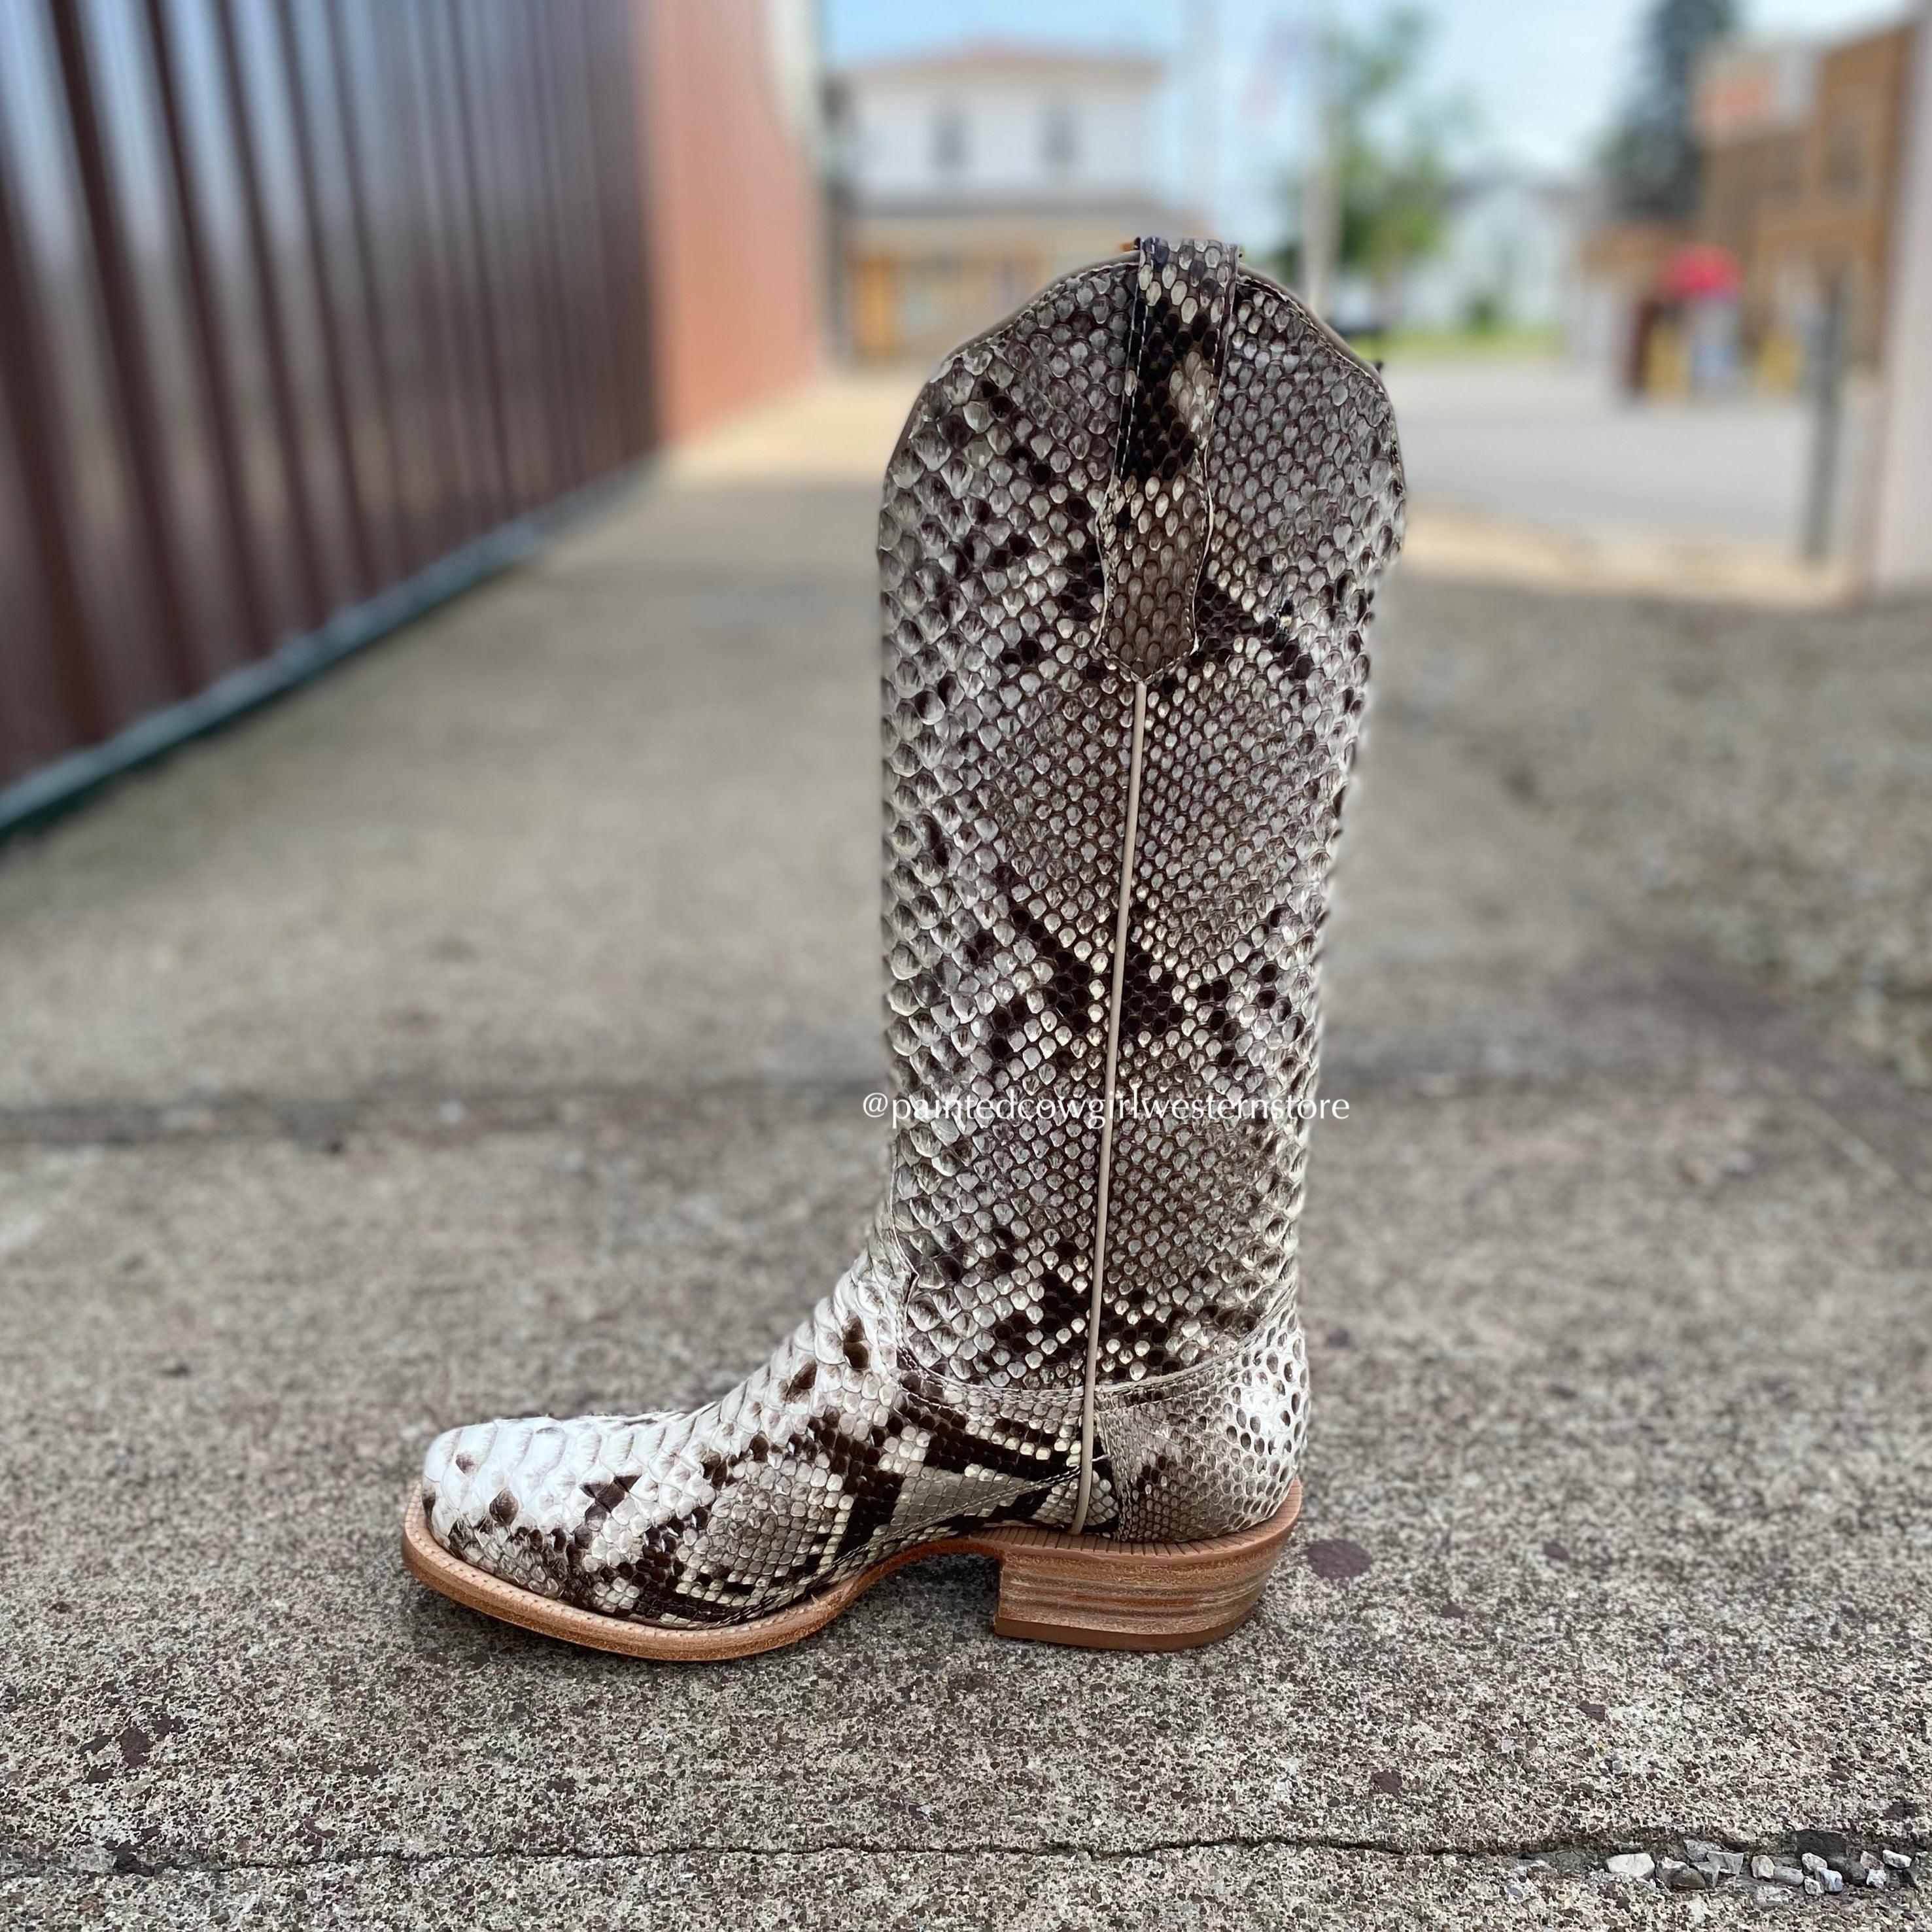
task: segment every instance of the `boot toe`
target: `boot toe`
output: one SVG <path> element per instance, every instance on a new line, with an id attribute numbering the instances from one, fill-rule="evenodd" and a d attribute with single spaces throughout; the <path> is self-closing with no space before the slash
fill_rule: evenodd
<path id="1" fill-rule="evenodd" d="M 446 1430 L 431 1443 L 424 1456 L 422 1480 L 424 1510 L 432 1534 L 446 1545 L 452 1528 L 458 1523 L 480 1521 L 499 1488 L 508 1486 L 504 1480 L 514 1472 L 500 1452 L 508 1426 L 499 1421 L 465 1425 Z"/>
<path id="2" fill-rule="evenodd" d="M 541 1416 L 470 1424 L 446 1431 L 429 1445 L 421 1478 L 424 1515 L 431 1537 L 452 1554 L 508 1582 L 552 1596 L 563 1594 L 568 1581 L 568 1544 L 589 1502 L 582 1486 L 569 1472 L 584 1455 L 581 1425 Z"/>

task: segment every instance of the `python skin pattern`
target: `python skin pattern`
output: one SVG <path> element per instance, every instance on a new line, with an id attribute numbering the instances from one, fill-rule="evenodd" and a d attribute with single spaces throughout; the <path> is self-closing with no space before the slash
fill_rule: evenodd
<path id="1" fill-rule="evenodd" d="M 1294 1249 L 1317 1050 L 1316 964 L 1328 872 L 1364 698 L 1370 605 L 1400 541 L 1404 491 L 1390 409 L 1378 378 L 1224 243 L 1152 242 L 1053 284 L 1009 321 L 956 350 L 923 390 L 889 465 L 878 537 L 884 620 L 886 1023 L 900 1108 L 889 1187 L 860 1258 L 768 1364 L 697 1412 L 500 1421 L 451 1430 L 430 1448 L 422 1481 L 428 1532 L 454 1556 L 549 1599 L 665 1627 L 730 1624 L 773 1612 L 908 1549 L 976 1525 L 1024 1522 L 1142 1542 L 1206 1539 L 1266 1520 L 1288 1496 L 1306 1422 Z"/>

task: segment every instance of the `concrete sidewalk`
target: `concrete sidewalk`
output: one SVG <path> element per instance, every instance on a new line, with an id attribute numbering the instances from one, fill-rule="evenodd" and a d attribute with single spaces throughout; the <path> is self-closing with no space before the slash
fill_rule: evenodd
<path id="1" fill-rule="evenodd" d="M 1330 956 L 1329 1093 L 1352 1110 L 1318 1137 L 1304 1251 L 1317 1403 L 1305 1526 L 1255 1621 L 1219 1648 L 1165 1658 L 1072 1653 L 994 1640 L 987 1574 L 963 1560 L 912 1569 L 800 1649 L 701 1672 L 580 1654 L 475 1618 L 413 1586 L 397 1560 L 396 1514 L 428 1436 L 476 1415 L 701 1400 L 757 1360 L 844 1264 L 881 1173 L 875 954 L 876 686 L 868 493 L 688 484 L 640 494 L 510 580 L 0 862 L 0 1924 L 483 1927 L 1719 1924 L 1831 1910 L 1904 1921 L 1923 1900 L 1898 1883 L 1834 1899 L 1744 1876 L 1688 1895 L 1604 1870 L 1623 1850 L 1683 1859 L 1686 1835 L 1777 1861 L 1932 1846 L 1925 1556 L 1932 1444 L 1925 1313 L 1932 1112 L 1880 1072 L 1832 1055 L 1585 874 L 1503 788 L 1393 705 L 1373 718 Z M 1380 653 L 1430 592 L 1404 584 Z"/>

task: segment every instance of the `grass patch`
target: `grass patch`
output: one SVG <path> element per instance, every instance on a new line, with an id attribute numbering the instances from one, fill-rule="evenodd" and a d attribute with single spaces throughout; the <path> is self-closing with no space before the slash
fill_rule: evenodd
<path id="1" fill-rule="evenodd" d="M 1399 329 L 1355 338 L 1350 345 L 1367 358 L 1386 361 L 1459 360 L 1522 358 L 1553 355 L 1563 346 L 1561 332 L 1555 328 L 1499 327 L 1444 329 Z"/>

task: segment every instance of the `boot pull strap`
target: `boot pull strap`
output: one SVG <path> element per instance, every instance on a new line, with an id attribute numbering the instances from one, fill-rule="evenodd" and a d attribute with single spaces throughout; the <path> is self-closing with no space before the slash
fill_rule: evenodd
<path id="1" fill-rule="evenodd" d="M 1189 654 L 1195 644 L 1195 598 L 1212 530 L 1212 507 L 1202 472 L 1231 327 L 1239 252 L 1232 243 L 1150 238 L 1140 240 L 1113 469 L 1100 526 L 1107 595 L 1101 634 L 1107 653 L 1138 678 L 1146 679 Z"/>

